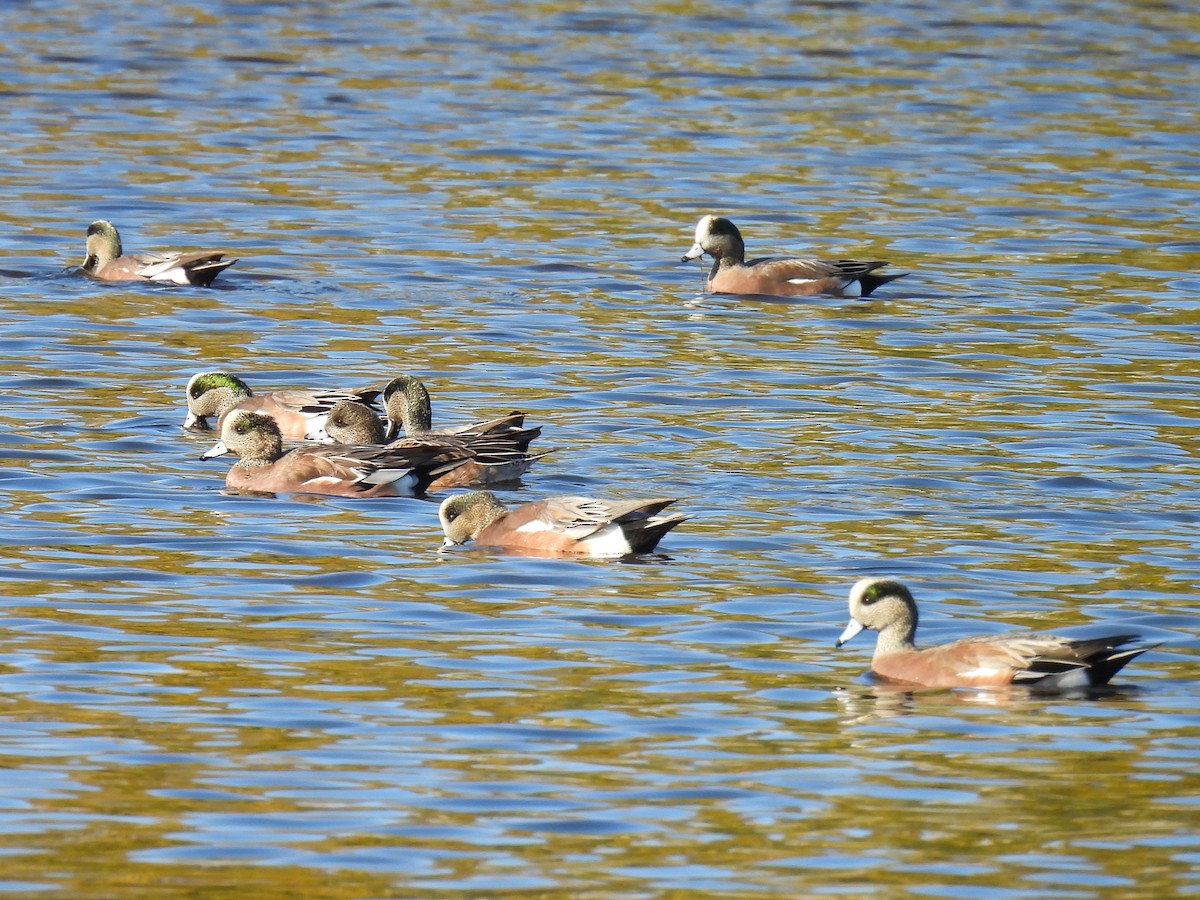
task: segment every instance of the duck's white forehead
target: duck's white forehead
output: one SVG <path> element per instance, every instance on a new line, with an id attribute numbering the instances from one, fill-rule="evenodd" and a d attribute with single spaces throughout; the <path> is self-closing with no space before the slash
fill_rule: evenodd
<path id="1" fill-rule="evenodd" d="M 861 600 L 866 591 L 871 585 L 880 580 L 878 577 L 865 577 L 856 582 L 852 587 L 850 591 L 850 602 L 853 603 Z"/>
<path id="2" fill-rule="evenodd" d="M 710 214 L 705 216 L 700 219 L 696 227 L 695 234 L 695 238 L 698 242 L 704 236 L 711 232 L 713 222 L 716 217 Z"/>

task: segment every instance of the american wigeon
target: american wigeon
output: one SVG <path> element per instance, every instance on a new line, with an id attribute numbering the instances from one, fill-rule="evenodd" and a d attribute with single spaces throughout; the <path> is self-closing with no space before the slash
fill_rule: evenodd
<path id="1" fill-rule="evenodd" d="M 115 226 L 107 220 L 97 220 L 88 227 L 86 242 L 86 256 L 81 268 L 83 272 L 97 279 L 111 281 L 150 281 L 183 285 L 209 286 L 221 271 L 235 263 L 237 259 L 222 261 L 228 251 L 208 250 L 160 253 L 150 252 L 123 254 L 121 239 Z"/>
<path id="2" fill-rule="evenodd" d="M 473 540 L 480 546 L 504 548 L 542 555 L 576 554 L 597 557 L 618 556 L 652 551 L 664 535 L 688 517 L 678 514 L 659 516 L 659 512 L 676 501 L 672 498 L 641 499 L 628 501 L 611 501 L 565 496 L 530 502 L 509 510 L 490 491 L 477 491 L 448 497 L 440 506 L 439 516 L 445 535 L 445 547 Z"/>
<path id="3" fill-rule="evenodd" d="M 414 376 L 402 374 L 393 378 L 383 389 L 381 396 L 387 419 L 385 441 L 395 440 L 402 431 L 410 439 L 434 433 L 455 435 L 476 434 L 504 434 L 516 440 L 524 441 L 521 450 L 527 450 L 530 442 L 540 435 L 541 427 L 524 429 L 524 413 L 515 411 L 501 417 L 434 432 L 432 428 L 432 406 L 429 394 L 424 384 Z"/>
<path id="4" fill-rule="evenodd" d="M 453 487 L 492 485 L 512 481 L 528 470 L 533 462 L 553 451 L 531 454 L 525 449 L 537 430 L 504 428 L 481 433 L 465 432 L 450 434 L 426 431 L 392 442 L 387 446 L 400 447 L 430 446 L 456 450 L 467 458 L 463 464 L 432 482 L 425 490 L 432 492 Z M 371 409 L 360 403 L 342 400 L 331 409 L 315 439 L 344 444 L 384 444 L 385 424 Z"/>
<path id="5" fill-rule="evenodd" d="M 226 476 L 226 487 L 236 490 L 276 493 L 310 493 L 364 498 L 376 497 L 414 496 L 422 492 L 433 479 L 461 464 L 464 458 L 445 448 L 419 448 L 312 445 L 283 451 L 280 431 L 275 419 L 264 414 L 234 409 L 223 421 L 220 441 L 200 458 L 207 459 L 231 453 L 241 457 Z"/>
<path id="6" fill-rule="evenodd" d="M 908 588 L 892 578 L 864 578 L 852 587 L 849 598 L 850 622 L 836 643 L 839 648 L 865 628 L 879 631 L 871 666 L 872 675 L 884 682 L 935 688 L 1021 686 L 1043 690 L 1059 690 L 1104 685 L 1132 659 L 1152 647 L 1121 648 L 1140 638 L 1135 634 L 1115 634 L 1096 638 L 1074 639 L 1043 633 L 1030 632 L 971 637 L 947 644 L 919 649 L 913 643 L 918 620 L 917 606 Z"/>
<path id="7" fill-rule="evenodd" d="M 230 410 L 235 408 L 267 414 L 275 418 L 283 436 L 290 440 L 302 440 L 316 434 L 321 426 L 323 418 L 336 403 L 344 399 L 371 404 L 379 395 L 380 391 L 370 389 L 315 392 L 292 390 L 283 390 L 254 395 L 243 380 L 229 373 L 212 371 L 197 373 L 190 378 L 185 391 L 188 411 L 184 424 L 185 429 L 210 430 L 209 417 L 217 417 L 216 428 L 220 430 L 220 419 Z"/>
<path id="8" fill-rule="evenodd" d="M 320 427 L 308 436 L 309 440 L 325 443 L 370 445 L 385 445 L 386 422 L 382 419 L 368 406 L 357 401 L 343 400 L 333 405 L 321 420 Z"/>
<path id="9" fill-rule="evenodd" d="M 870 274 L 889 263 L 884 261 L 847 259 L 825 260 L 794 258 L 759 258 L 746 263 L 744 242 L 738 228 L 728 219 L 707 214 L 697 223 L 694 244 L 681 261 L 697 259 L 707 252 L 714 260 L 706 285 L 707 290 L 717 293 L 792 296 L 827 294 L 844 297 L 868 297 L 878 287 L 903 276 L 907 273 L 885 276 Z"/>

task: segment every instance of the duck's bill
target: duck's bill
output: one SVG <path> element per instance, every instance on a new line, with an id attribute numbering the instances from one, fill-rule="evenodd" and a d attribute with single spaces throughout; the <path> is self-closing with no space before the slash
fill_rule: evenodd
<path id="1" fill-rule="evenodd" d="M 835 647 L 840 647 L 849 641 L 863 630 L 863 626 L 855 619 L 852 617 L 836 643 Z"/>
<path id="2" fill-rule="evenodd" d="M 696 259 L 702 256 L 705 252 L 698 242 L 693 244 L 690 250 L 681 258 L 681 262 L 684 262 Z"/>
<path id="3" fill-rule="evenodd" d="M 183 428 L 187 430 L 209 430 L 209 428 L 206 417 L 197 415 L 190 412 L 186 416 Z"/>
<path id="4" fill-rule="evenodd" d="M 223 441 L 219 441 L 212 447 L 201 455 L 200 459 L 209 459 L 219 457 L 227 454 L 230 452 Z"/>

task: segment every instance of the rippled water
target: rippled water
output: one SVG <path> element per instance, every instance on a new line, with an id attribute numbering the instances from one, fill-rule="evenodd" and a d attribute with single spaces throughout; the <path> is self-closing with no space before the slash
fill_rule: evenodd
<path id="1" fill-rule="evenodd" d="M 1013 4 L 975 9 L 937 4 L 493 4 L 47 3 L 0 9 L 7 44 L 0 256 L 2 623 L 0 627 L 0 892 L 39 896 L 604 897 L 756 896 L 1159 897 L 1200 890 L 1198 659 L 1198 400 L 1196 11 L 1186 3 Z M 677 495 L 691 519 L 642 560 L 589 562 L 441 552 L 433 503 L 222 495 L 225 460 L 199 462 L 205 439 L 181 432 L 183 384 L 195 370 L 239 371 L 257 388 L 358 386 L 408 370 L 427 380 L 444 424 L 524 408 L 557 448 L 508 500 L 564 493 Z M 1017 628 L 1137 630 L 1164 646 L 1137 660 L 1099 700 L 875 691 L 863 681 L 870 640 L 833 651 L 854 579 L 883 571 L 901 575 L 921 598 L 925 641 Z M 867 303 L 821 298 L 784 302 L 703 294 L 701 270 L 678 264 L 699 215 L 712 210 L 740 223 L 751 254 L 875 255 L 912 274 Z M 209 290 L 92 283 L 75 275 L 89 221 L 117 221 L 129 250 L 223 246 L 243 258 Z"/>

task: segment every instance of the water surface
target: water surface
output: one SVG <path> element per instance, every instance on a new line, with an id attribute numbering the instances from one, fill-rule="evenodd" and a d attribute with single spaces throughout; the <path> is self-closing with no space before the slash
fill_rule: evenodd
<path id="1" fill-rule="evenodd" d="M 19 896 L 608 897 L 758 896 L 1163 897 L 1199 887 L 1197 657 L 1197 289 L 1194 9 L 1183 3 L 1028 4 L 970 10 L 927 4 L 507 4 L 86 4 L 47 1 L 0 12 L 10 54 L 5 90 L 0 317 L 0 538 L 5 548 L 0 635 L 0 890 Z M 558 449 L 504 497 L 515 502 L 556 493 L 677 496 L 691 519 L 646 560 L 587 562 L 439 551 L 435 501 L 229 497 L 220 492 L 227 460 L 199 462 L 206 440 L 180 431 L 186 378 L 204 368 L 229 368 L 261 388 L 355 386 L 410 371 L 426 380 L 445 425 L 524 408 Z M 967 692 L 887 693 L 864 683 L 869 635 L 835 652 L 851 582 L 879 572 L 900 575 L 921 598 L 925 641 L 1020 628 L 1139 631 L 1164 645 L 1121 673 L 1118 689 L 1098 699 L 1009 697 Z M 677 263 L 705 212 L 725 213 L 741 225 L 751 254 L 874 255 L 911 274 L 868 303 L 822 298 L 786 301 L 704 295 L 700 270 Z M 116 221 L 130 250 L 224 246 L 243 258 L 208 290 L 91 283 L 74 275 L 88 222 Z"/>

